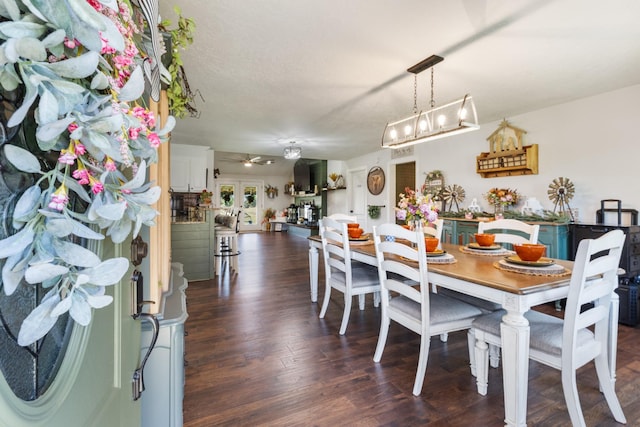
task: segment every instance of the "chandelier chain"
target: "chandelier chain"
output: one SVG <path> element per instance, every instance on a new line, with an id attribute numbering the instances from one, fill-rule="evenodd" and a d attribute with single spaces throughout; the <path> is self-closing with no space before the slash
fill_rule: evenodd
<path id="1" fill-rule="evenodd" d="M 416 114 L 417 114 L 417 81 L 418 81 L 417 74 L 414 74 L 414 98 L 413 113 Z"/>
<path id="2" fill-rule="evenodd" d="M 434 92 L 434 68 L 432 67 L 430 71 L 431 71 L 431 79 L 430 83 L 431 87 L 430 86 L 431 92 L 430 107 L 433 108 L 435 107 Z"/>

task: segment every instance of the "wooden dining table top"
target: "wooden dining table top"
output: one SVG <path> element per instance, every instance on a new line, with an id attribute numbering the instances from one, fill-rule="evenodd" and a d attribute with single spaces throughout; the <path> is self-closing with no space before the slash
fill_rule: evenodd
<path id="1" fill-rule="evenodd" d="M 505 256 L 492 256 L 460 251 L 461 245 L 442 243 L 442 249 L 455 257 L 456 262 L 450 264 L 432 263 L 428 264 L 429 273 L 436 273 L 515 294 L 523 295 L 569 285 L 570 273 L 573 267 L 573 261 L 554 259 L 555 263 L 566 268 L 567 272 L 563 275 L 534 275 L 500 269 L 495 264 Z M 354 253 L 370 257 L 371 264 L 375 266 L 375 249 L 373 240 L 350 245 L 350 250 Z M 319 235 L 315 240 L 320 241 Z"/>

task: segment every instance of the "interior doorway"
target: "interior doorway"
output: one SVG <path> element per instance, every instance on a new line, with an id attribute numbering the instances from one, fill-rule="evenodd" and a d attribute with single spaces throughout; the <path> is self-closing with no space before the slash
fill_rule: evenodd
<path id="1" fill-rule="evenodd" d="M 219 180 L 216 184 L 216 191 L 217 205 L 222 208 L 233 210 L 234 213 L 241 209 L 240 222 L 240 231 L 259 231 L 261 228 L 261 219 L 259 215 L 260 207 L 263 206 L 262 192 L 263 184 L 259 181 L 247 181 Z"/>
<path id="2" fill-rule="evenodd" d="M 397 206 L 399 201 L 399 194 L 404 193 L 406 188 L 415 189 L 416 177 L 416 165 L 415 161 L 404 163 L 399 163 L 395 165 L 395 191 L 394 206 Z M 402 224 L 405 222 L 396 219 L 396 224 Z"/>

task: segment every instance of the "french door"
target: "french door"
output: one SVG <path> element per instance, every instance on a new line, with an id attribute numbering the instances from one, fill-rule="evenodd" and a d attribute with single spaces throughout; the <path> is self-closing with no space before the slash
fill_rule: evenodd
<path id="1" fill-rule="evenodd" d="M 222 208 L 232 209 L 235 212 L 241 209 L 240 222 L 240 231 L 259 231 L 261 228 L 261 218 L 260 214 L 263 203 L 263 184 L 259 181 L 239 181 L 218 179 L 216 185 L 217 205 Z"/>

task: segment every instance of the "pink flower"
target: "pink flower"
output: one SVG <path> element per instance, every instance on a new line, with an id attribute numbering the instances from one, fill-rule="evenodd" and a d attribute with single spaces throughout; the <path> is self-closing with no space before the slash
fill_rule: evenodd
<path id="1" fill-rule="evenodd" d="M 63 149 L 58 159 L 58 162 L 62 164 L 73 165 L 77 156 L 73 153 L 65 149 Z"/>
<path id="2" fill-rule="evenodd" d="M 54 209 L 59 211 L 63 211 L 64 207 L 65 207 L 69 200 L 66 189 L 67 188 L 63 185 L 56 190 L 52 195 L 50 202 L 47 206 L 51 209 Z"/>
<path id="3" fill-rule="evenodd" d="M 70 125 L 69 123 L 67 130 L 68 128 L 69 133 L 71 133 L 75 131 L 78 127 L 79 126 L 75 123 L 71 123 Z"/>
<path id="4" fill-rule="evenodd" d="M 76 47 L 80 45 L 80 44 L 76 39 L 70 40 L 72 39 L 65 38 L 64 43 L 65 46 L 70 49 L 74 49 Z"/>
<path id="5" fill-rule="evenodd" d="M 77 180 L 80 185 L 84 185 L 89 184 L 89 180 L 90 176 L 89 171 L 83 167 L 77 169 L 73 171 L 72 176 Z"/>
<path id="6" fill-rule="evenodd" d="M 94 195 L 95 193 L 96 195 L 104 191 L 104 187 L 102 183 L 99 181 L 95 179 L 91 179 L 91 189 Z"/>
<path id="7" fill-rule="evenodd" d="M 150 146 L 154 148 L 158 148 L 159 147 L 161 143 L 160 139 L 157 134 L 158 133 L 152 132 L 147 135 L 147 136 Z"/>
<path id="8" fill-rule="evenodd" d="M 104 163 L 104 166 L 106 170 L 112 172 L 116 170 L 117 168 L 116 164 L 112 158 L 108 157 Z"/>
<path id="9" fill-rule="evenodd" d="M 75 153 L 78 155 L 84 155 L 86 152 L 86 148 L 83 144 L 78 141 L 76 141 L 75 146 Z"/>
<path id="10" fill-rule="evenodd" d="M 133 128 L 133 127 L 129 129 L 128 133 L 129 139 L 130 139 L 134 140 L 138 138 L 141 128 Z"/>

